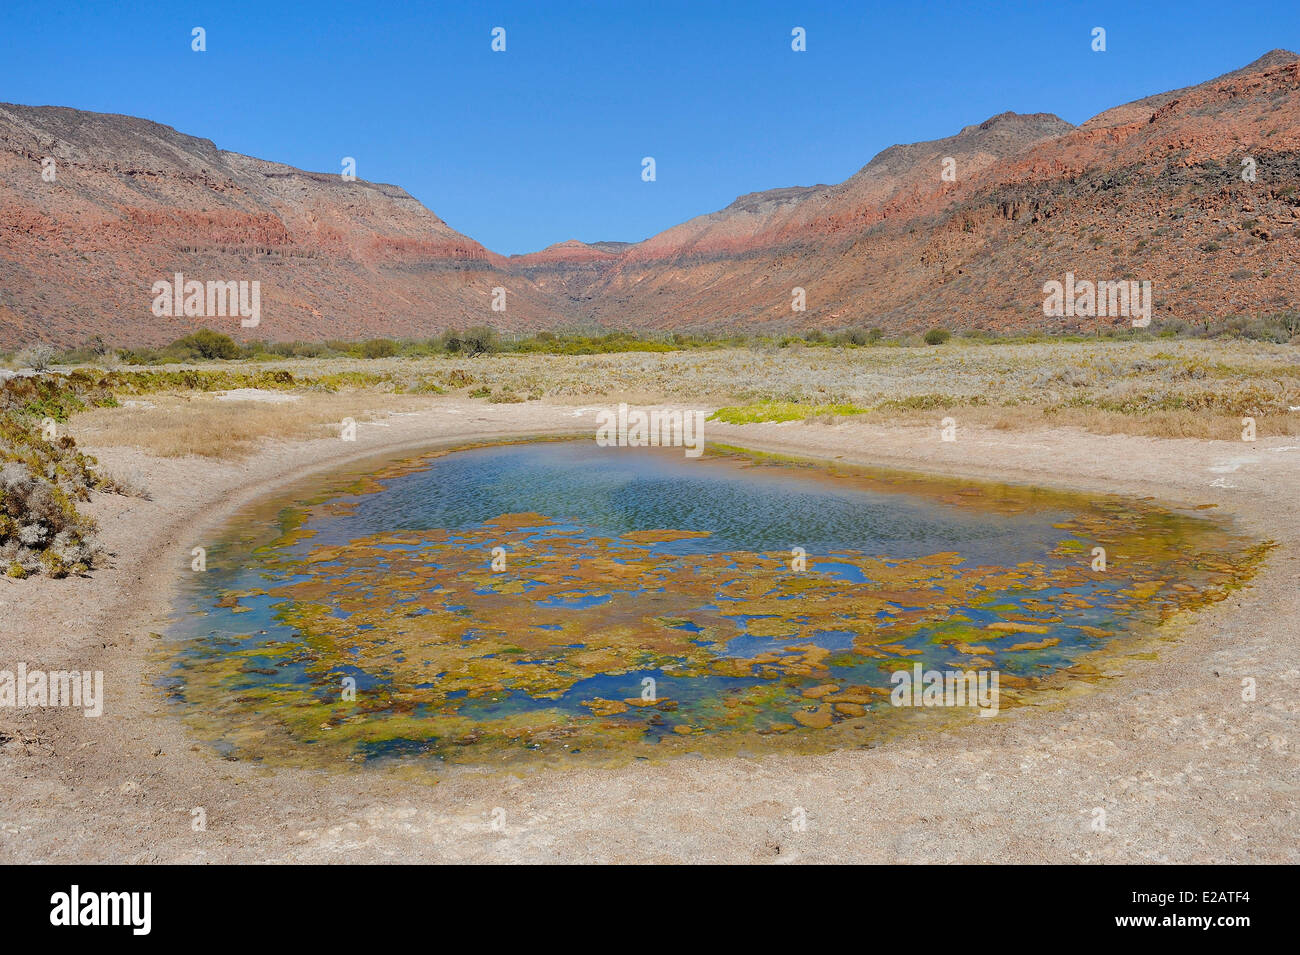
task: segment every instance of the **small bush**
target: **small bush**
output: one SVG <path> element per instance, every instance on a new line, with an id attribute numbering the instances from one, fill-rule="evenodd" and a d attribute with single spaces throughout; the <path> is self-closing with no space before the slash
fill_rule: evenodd
<path id="1" fill-rule="evenodd" d="M 238 344 L 228 336 L 203 328 L 192 334 L 178 339 L 168 346 L 165 351 L 181 355 L 185 358 L 214 359 L 233 359 L 241 357 L 241 350 Z"/>
<path id="2" fill-rule="evenodd" d="M 397 354 L 398 348 L 397 343 L 390 339 L 372 339 L 361 343 L 360 350 L 361 358 L 372 359 L 390 357 Z"/>
<path id="3" fill-rule="evenodd" d="M 951 335 L 949 331 L 942 328 L 933 328 L 925 334 L 924 339 L 926 344 L 934 346 L 940 345 L 946 342 L 950 339 Z"/>
<path id="4" fill-rule="evenodd" d="M 497 351 L 499 346 L 496 330 L 486 326 L 480 326 L 463 332 L 453 329 L 445 333 L 442 344 L 445 351 L 450 354 L 462 354 L 469 357 Z"/>
<path id="5" fill-rule="evenodd" d="M 27 348 L 19 357 L 22 362 L 37 372 L 45 372 L 53 363 L 56 356 L 56 350 L 47 344 L 39 343 Z"/>

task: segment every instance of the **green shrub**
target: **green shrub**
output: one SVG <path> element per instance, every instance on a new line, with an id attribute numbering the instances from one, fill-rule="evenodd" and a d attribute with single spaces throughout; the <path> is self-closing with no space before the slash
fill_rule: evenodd
<path id="1" fill-rule="evenodd" d="M 397 343 L 390 339 L 370 339 L 361 343 L 360 350 L 361 358 L 372 359 L 390 357 L 397 354 L 398 348 Z"/>
<path id="2" fill-rule="evenodd" d="M 924 339 L 926 344 L 935 346 L 940 345 L 946 342 L 950 339 L 951 335 L 948 330 L 941 328 L 933 328 L 925 334 Z"/>
<path id="3" fill-rule="evenodd" d="M 854 346 L 859 347 L 874 343 L 879 340 L 879 329 L 868 330 L 864 328 L 852 328 L 838 331 L 832 337 L 832 342 L 838 346 Z M 872 332 L 877 332 L 876 337 L 872 338 Z"/>
<path id="4" fill-rule="evenodd" d="M 497 334 L 493 328 L 486 326 L 479 326 L 460 333 L 450 333 L 445 349 L 450 352 L 457 352 L 471 357 L 481 354 L 490 353 L 498 350 L 499 346 Z"/>
<path id="5" fill-rule="evenodd" d="M 180 353 L 187 353 L 191 356 L 203 359 L 233 359 L 241 357 L 241 350 L 238 344 L 228 336 L 210 330 L 205 327 L 191 334 L 176 340 L 165 350 Z"/>
<path id="6" fill-rule="evenodd" d="M 94 521 L 78 512 L 75 502 L 88 500 L 90 490 L 106 483 L 96 471 L 94 459 L 79 453 L 71 436 L 46 431 L 76 411 L 89 406 L 110 406 L 116 403 L 97 376 L 80 370 L 72 374 L 11 378 L 0 387 L 0 562 L 10 577 L 19 578 L 42 572 L 57 578 L 93 566 L 97 553 L 93 545 Z"/>

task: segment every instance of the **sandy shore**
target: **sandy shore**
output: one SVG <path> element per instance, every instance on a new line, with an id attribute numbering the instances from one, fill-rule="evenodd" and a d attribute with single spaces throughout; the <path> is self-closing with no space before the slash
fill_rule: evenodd
<path id="1" fill-rule="evenodd" d="M 266 768 L 222 759 L 195 743 L 152 685 L 151 638 L 196 547 L 240 506 L 292 480 L 366 456 L 481 438 L 593 429 L 593 415 L 539 403 L 497 405 L 431 397 L 427 410 L 361 426 L 355 443 L 331 439 L 273 444 L 242 462 L 149 458 L 136 450 L 88 447 L 106 466 L 143 474 L 153 500 L 99 496 L 91 507 L 113 559 L 89 579 L 0 581 L 0 665 L 103 670 L 107 701 L 98 720 L 68 710 L 0 709 L 0 861 L 107 862 L 641 861 L 770 862 L 1300 862 L 1300 506 L 1296 494 L 1300 452 L 1293 437 L 1245 443 L 1093 435 L 1075 431 L 961 431 L 956 443 L 939 442 L 937 430 L 849 420 L 836 425 L 707 425 L 709 440 L 862 463 L 1156 498 L 1177 506 L 1213 504 L 1245 533 L 1279 542 L 1251 587 L 1179 624 L 1153 660 L 1126 659 L 1095 691 L 1015 709 L 945 734 L 834 754 L 672 760 L 610 769 L 580 768 L 527 773 L 454 773 L 434 786 L 385 769 L 346 773 Z M 1242 701 L 1242 678 L 1257 680 L 1257 699 Z M 190 826 L 196 806 L 206 812 L 206 832 Z M 806 830 L 791 828 L 796 806 L 806 813 Z M 1105 809 L 1105 831 L 1093 828 L 1098 807 Z M 504 829 L 490 825 L 497 807 L 504 810 Z"/>

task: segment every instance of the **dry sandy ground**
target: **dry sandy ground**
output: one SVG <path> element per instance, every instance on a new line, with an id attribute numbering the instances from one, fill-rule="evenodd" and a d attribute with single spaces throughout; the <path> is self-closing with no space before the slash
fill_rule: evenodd
<path id="1" fill-rule="evenodd" d="M 96 720 L 68 710 L 0 710 L 0 861 L 111 862 L 637 861 L 642 862 L 1300 862 L 1300 625 L 1300 510 L 1296 490 L 1300 451 L 1282 437 L 1249 444 L 1094 435 L 1067 431 L 961 431 L 956 443 L 942 443 L 935 429 L 890 427 L 853 418 L 840 424 L 707 426 L 709 440 L 939 472 L 1160 498 L 1177 505 L 1216 504 L 1248 533 L 1280 542 L 1250 588 L 1191 618 L 1151 661 L 1125 660 L 1100 687 L 1065 701 L 1052 697 L 937 735 L 833 754 L 672 760 L 613 769 L 557 769 L 521 775 L 457 772 L 432 785 L 380 768 L 351 773 L 267 768 L 222 759 L 194 743 L 151 685 L 150 638 L 194 547 L 240 505 L 288 480 L 368 454 L 465 438 L 592 428 L 592 416 L 538 403 L 503 405 L 430 398 L 427 411 L 361 427 L 356 444 L 328 439 L 273 445 L 242 463 L 145 459 L 139 451 L 89 448 L 108 466 L 146 475 L 154 500 L 102 497 L 93 505 L 114 560 L 90 579 L 0 582 L 0 665 L 104 670 L 107 712 Z M 1257 700 L 1242 701 L 1241 680 L 1258 680 Z M 207 831 L 191 829 L 194 807 L 206 810 Z M 796 806 L 806 812 L 806 830 L 791 826 Z M 1098 807 L 1106 810 L 1106 831 L 1093 828 Z M 505 812 L 502 831 L 490 825 L 497 806 Z"/>

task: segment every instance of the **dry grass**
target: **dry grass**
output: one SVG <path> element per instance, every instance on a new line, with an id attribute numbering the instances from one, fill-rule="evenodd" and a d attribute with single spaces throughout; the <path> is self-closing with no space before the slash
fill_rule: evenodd
<path id="1" fill-rule="evenodd" d="M 883 409 L 870 415 L 871 422 L 938 427 L 942 417 L 953 416 L 960 426 L 975 426 L 997 430 L 1018 431 L 1057 428 L 1074 428 L 1102 435 L 1121 434 L 1165 438 L 1193 438 L 1215 440 L 1241 440 L 1242 418 L 1230 415 L 1185 411 L 1161 411 L 1135 415 L 1090 408 L 1046 409 L 1029 405 L 1007 408 L 969 405 L 958 403 L 926 411 Z M 1260 437 L 1300 435 L 1300 412 L 1288 416 L 1276 415 L 1256 417 L 1256 434 Z"/>
<path id="2" fill-rule="evenodd" d="M 481 389 L 569 402 L 610 399 L 633 402 L 674 401 L 735 405 L 772 401 L 876 407 L 888 401 L 933 406 L 947 399 L 998 406 L 1094 404 L 1122 408 L 1123 415 L 1147 410 L 1220 409 L 1229 414 L 1250 406 L 1257 414 L 1287 412 L 1287 404 L 1300 407 L 1300 347 L 1243 341 L 1184 341 L 976 344 L 955 340 L 940 347 L 729 349 L 577 356 L 501 355 L 467 358 L 294 360 L 274 363 L 246 363 L 251 370 L 289 369 L 298 381 L 350 372 L 382 373 L 415 379 L 427 376 L 445 382 L 458 370 L 466 382 L 460 393 Z"/>
<path id="3" fill-rule="evenodd" d="M 430 397 L 355 392 L 347 394 L 309 394 L 296 401 L 276 404 L 257 401 L 221 401 L 210 395 L 150 395 L 146 405 L 92 410 L 76 416 L 71 424 L 75 439 L 82 445 L 135 447 L 161 457 L 199 456 L 229 459 L 250 453 L 265 441 L 337 435 L 346 416 L 361 422 L 395 411 L 429 407 Z"/>
<path id="4" fill-rule="evenodd" d="M 157 449 L 158 453 L 226 455 L 246 451 L 263 438 L 301 436 L 409 397 L 391 394 L 392 383 L 348 396 L 321 392 L 350 373 L 442 383 L 460 397 L 484 396 L 482 400 L 543 400 L 568 404 L 685 403 L 701 407 L 746 406 L 771 402 L 822 408 L 841 404 L 869 410 L 871 422 L 933 424 L 949 413 L 965 422 L 1006 430 L 1075 427 L 1102 434 L 1239 439 L 1244 415 L 1255 417 L 1257 432 L 1262 437 L 1300 434 L 1300 372 L 1300 347 L 1257 342 L 1188 340 L 981 345 L 956 339 L 940 347 L 729 349 L 577 356 L 495 355 L 477 357 L 295 360 L 220 364 L 226 372 L 288 370 L 302 387 L 303 400 L 291 406 L 213 407 L 198 396 L 175 408 L 158 399 L 161 414 L 101 412 L 78 416 L 76 428 L 103 426 L 110 437 L 87 434 L 88 443 L 124 443 Z"/>

